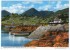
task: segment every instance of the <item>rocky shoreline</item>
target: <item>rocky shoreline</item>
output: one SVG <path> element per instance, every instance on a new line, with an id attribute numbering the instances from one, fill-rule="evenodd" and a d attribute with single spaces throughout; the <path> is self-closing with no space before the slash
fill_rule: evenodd
<path id="1" fill-rule="evenodd" d="M 50 26 L 41 26 L 36 29 L 37 30 L 33 32 L 27 37 L 33 39 L 34 39 L 34 40 L 26 44 L 25 43 L 25 47 L 68 47 L 69 45 L 69 33 L 65 25 L 60 25 L 52 26 L 48 25 Z M 35 40 L 35 39 L 39 39 L 40 40 Z"/>
<path id="2" fill-rule="evenodd" d="M 44 26 L 46 25 L 36 26 L 26 26 L 22 27 L 24 26 L 19 26 L 11 29 L 11 31 L 12 31 L 16 34 L 17 34 L 21 35 L 22 31 L 32 31 L 26 38 L 34 39 L 32 41 L 26 44 L 25 43 L 25 47 L 32 47 L 30 46 L 35 47 L 68 47 L 69 43 L 69 34 L 68 27 L 69 29 L 68 24 L 66 25 L 67 24 L 63 25 L 65 24 L 61 25 L 63 24 L 59 24 L 57 25 L 50 25 Z M 16 32 L 17 31 L 19 32 Z"/>
<path id="3" fill-rule="evenodd" d="M 69 45 L 69 36 L 68 32 L 45 32 L 45 34 L 38 40 L 34 40 L 26 44 L 25 43 L 25 47 L 68 47 Z"/>

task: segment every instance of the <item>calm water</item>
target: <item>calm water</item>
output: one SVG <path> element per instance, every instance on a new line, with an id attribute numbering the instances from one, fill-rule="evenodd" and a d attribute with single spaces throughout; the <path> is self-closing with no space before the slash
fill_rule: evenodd
<path id="1" fill-rule="evenodd" d="M 1 33 L 1 46 L 4 47 L 14 47 L 12 46 L 18 47 L 18 46 L 20 47 L 25 46 L 23 45 L 31 41 L 31 39 L 28 39 L 24 37 L 20 37 L 19 35 L 19 37 L 11 35 L 10 35 L 7 33 Z M 2 30 L 2 32 L 3 32 L 3 31 Z"/>

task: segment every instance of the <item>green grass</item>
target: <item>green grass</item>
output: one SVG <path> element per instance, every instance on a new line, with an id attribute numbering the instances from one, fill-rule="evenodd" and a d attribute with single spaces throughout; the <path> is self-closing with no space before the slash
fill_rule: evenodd
<path id="1" fill-rule="evenodd" d="M 14 24 L 18 25 L 23 24 L 28 25 L 40 23 L 47 23 L 47 20 L 45 19 L 40 18 L 36 17 L 32 17 L 34 18 L 30 17 L 22 18 L 22 19 L 19 17 L 15 18 L 9 18 L 9 20 L 2 21 L 2 24 L 12 24 L 13 21 L 14 23 Z"/>

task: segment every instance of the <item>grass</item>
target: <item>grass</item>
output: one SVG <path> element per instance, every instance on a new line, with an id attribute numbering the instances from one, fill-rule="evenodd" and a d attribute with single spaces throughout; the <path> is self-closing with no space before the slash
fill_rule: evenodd
<path id="1" fill-rule="evenodd" d="M 30 25 L 35 24 L 33 25 L 40 23 L 47 23 L 47 20 L 45 19 L 40 18 L 36 17 L 31 18 L 33 17 L 29 17 L 23 18 L 18 17 L 16 18 L 9 18 L 9 20 L 2 21 L 2 24 L 7 24 L 11 25 L 12 23 L 12 22 L 16 25 L 20 25 L 21 24 L 26 25 Z"/>

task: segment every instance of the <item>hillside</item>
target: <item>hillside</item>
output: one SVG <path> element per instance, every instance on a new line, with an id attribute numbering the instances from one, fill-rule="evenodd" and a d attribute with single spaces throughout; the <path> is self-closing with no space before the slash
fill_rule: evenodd
<path id="1" fill-rule="evenodd" d="M 55 13 L 56 15 L 59 14 L 69 14 L 69 8 L 67 8 L 65 9 L 56 11 Z"/>
<path id="2" fill-rule="evenodd" d="M 53 12 L 55 13 L 50 16 L 50 21 L 51 21 L 56 17 L 58 17 L 60 20 L 61 18 L 64 23 L 69 22 L 69 8 L 64 8 L 66 9 L 59 10 L 55 12 Z"/>
<path id="3" fill-rule="evenodd" d="M 63 20 L 65 19 L 68 20 L 69 16 L 69 8 L 67 8 L 65 9 L 56 11 L 54 14 L 56 16 L 57 16 Z"/>
<path id="4" fill-rule="evenodd" d="M 11 15 L 10 17 L 10 13 L 4 10 L 2 10 L 2 16 L 4 16 L 2 19 L 2 23 L 5 24 L 11 24 L 11 19 L 13 19 L 14 23 L 17 24 L 22 24 L 20 23 L 24 24 L 29 25 L 35 24 L 33 25 L 41 23 L 47 23 L 54 20 L 55 17 L 57 17 L 61 19 L 62 19 L 62 20 L 64 23 L 69 22 L 69 8 L 63 9 L 64 10 L 59 10 L 55 12 L 51 11 L 39 11 L 34 8 L 32 8 L 26 11 L 21 14 L 13 14 L 15 13 L 11 14 Z M 17 22 L 16 23 L 16 21 L 17 21 Z"/>

